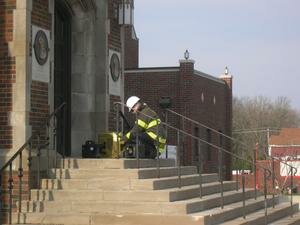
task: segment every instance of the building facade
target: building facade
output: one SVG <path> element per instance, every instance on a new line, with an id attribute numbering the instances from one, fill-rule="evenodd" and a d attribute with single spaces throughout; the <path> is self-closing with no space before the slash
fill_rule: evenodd
<path id="1" fill-rule="evenodd" d="M 0 0 L 0 154 L 2 162 L 11 156 L 31 135 L 35 133 L 51 112 L 65 102 L 66 106 L 57 118 L 57 147 L 60 152 L 64 150 L 66 155 L 77 156 L 81 155 L 81 146 L 87 140 L 95 140 L 100 132 L 107 131 L 113 129 L 112 102 L 123 100 L 123 52 L 125 36 L 125 22 L 120 21 L 119 15 L 122 1 L 111 0 Z M 53 149 L 53 132 L 50 132 L 50 141 Z M 134 2 L 129 1 L 131 9 Z M 46 138 L 46 134 L 42 132 L 42 137 Z"/>
<path id="2" fill-rule="evenodd" d="M 44 130 L 41 135 L 43 140 L 49 136 L 51 149 L 57 148 L 59 152 L 69 156 L 81 156 L 81 145 L 87 140 L 97 140 L 98 133 L 116 130 L 114 102 L 121 101 L 131 95 L 138 95 L 163 117 L 165 112 L 161 105 L 166 101 L 170 103 L 169 108 L 177 112 L 206 125 L 210 129 L 183 122 L 174 115 L 169 117 L 169 121 L 175 126 L 216 145 L 221 145 L 226 149 L 230 149 L 230 143 L 212 130 L 215 130 L 231 136 L 232 110 L 232 77 L 228 72 L 217 78 L 194 69 L 194 61 L 189 59 L 180 60 L 179 66 L 159 68 L 139 68 L 139 41 L 132 25 L 134 1 L 99 0 L 0 0 L 0 142 L 0 158 L 3 163 L 33 134 L 39 131 L 49 114 L 62 104 L 67 104 L 57 117 L 56 143 L 54 143 L 54 131 L 50 130 L 48 135 Z M 218 163 L 216 157 L 218 150 L 202 142 L 201 146 L 204 162 L 204 168 L 207 172 L 216 170 Z M 184 140 L 185 150 L 182 159 L 185 164 L 195 163 L 197 156 L 197 143 L 191 140 Z M 170 133 L 169 144 L 176 145 L 174 134 Z M 230 157 L 224 155 L 227 171 L 230 166 Z"/>
<path id="3" fill-rule="evenodd" d="M 271 135 L 269 141 L 269 155 L 280 159 L 293 160 L 299 160 L 300 158 L 300 128 L 282 128 L 280 132 L 277 134 Z"/>

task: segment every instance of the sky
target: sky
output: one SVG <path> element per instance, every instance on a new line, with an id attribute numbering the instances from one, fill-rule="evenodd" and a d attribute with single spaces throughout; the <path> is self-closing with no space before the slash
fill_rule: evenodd
<path id="1" fill-rule="evenodd" d="M 190 53 L 190 58 L 195 60 L 195 69 L 219 77 L 224 71 L 225 66 L 228 66 L 230 73 L 233 77 L 233 95 L 239 97 L 247 96 L 251 97 L 260 95 L 275 99 L 279 96 L 284 96 L 289 98 L 293 108 L 300 110 L 300 21 L 300 0 L 135 0 L 134 21 L 135 28 L 139 41 L 140 67 L 154 67 L 179 66 L 179 59 L 183 59 L 186 48 Z"/>

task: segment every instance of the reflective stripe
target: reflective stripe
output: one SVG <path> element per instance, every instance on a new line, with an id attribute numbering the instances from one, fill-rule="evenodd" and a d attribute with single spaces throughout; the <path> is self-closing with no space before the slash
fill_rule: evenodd
<path id="1" fill-rule="evenodd" d="M 131 133 L 129 132 L 125 135 L 127 139 L 130 139 Z"/>
<path id="2" fill-rule="evenodd" d="M 152 139 L 157 141 L 157 135 L 151 131 L 148 131 L 147 133 Z M 166 143 L 166 139 L 162 138 L 163 137 L 158 137 L 159 144 L 160 143 L 165 144 Z"/>
<path id="3" fill-rule="evenodd" d="M 138 123 L 139 126 L 145 129 L 147 128 L 147 123 L 146 123 L 142 120 L 138 119 L 137 123 Z"/>
<path id="4" fill-rule="evenodd" d="M 147 131 L 147 133 L 151 138 L 155 140 L 157 137 L 158 136 L 154 133 L 150 131 Z"/>
<path id="5" fill-rule="evenodd" d="M 160 137 L 159 140 L 160 143 L 165 144 L 166 144 L 166 139 Z"/>
<path id="6" fill-rule="evenodd" d="M 162 153 L 165 149 L 165 147 L 159 147 L 159 152 Z"/>
<path id="7" fill-rule="evenodd" d="M 151 128 L 161 123 L 161 120 L 159 119 L 155 119 L 157 120 L 153 120 L 148 124 L 147 129 Z"/>

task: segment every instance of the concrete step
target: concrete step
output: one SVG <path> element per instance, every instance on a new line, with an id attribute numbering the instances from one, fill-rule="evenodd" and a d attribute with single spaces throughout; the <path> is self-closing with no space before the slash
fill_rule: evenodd
<path id="1" fill-rule="evenodd" d="M 187 200 L 183 200 L 178 202 L 179 203 L 186 203 L 187 206 L 186 211 L 188 214 L 202 211 L 207 210 L 212 208 L 221 207 L 222 198 L 220 193 L 217 193 L 213 194 L 204 196 L 200 199 L 200 197 Z M 228 191 L 223 193 L 223 205 L 226 205 L 242 201 L 243 197 L 243 193 L 239 190 L 238 192 L 234 190 L 235 191 Z M 246 189 L 245 192 L 245 198 L 247 199 L 254 198 L 255 192 L 254 190 L 250 189 Z M 257 197 L 261 196 L 259 193 Z"/>
<path id="2" fill-rule="evenodd" d="M 183 204 L 171 204 L 168 202 L 147 202 L 121 201 L 69 201 L 68 202 L 62 201 L 44 201 L 40 202 L 38 201 L 34 202 L 30 202 L 30 204 L 24 207 L 22 206 L 22 212 L 37 212 L 39 213 L 44 212 L 48 214 L 62 214 L 75 212 L 80 213 L 87 213 L 110 214 L 115 214 L 116 212 L 119 214 L 141 214 L 145 213 L 152 214 L 165 214 L 167 213 L 171 215 L 185 214 L 185 210 L 186 206 Z M 35 206 L 39 204 L 41 206 Z"/>
<path id="3" fill-rule="evenodd" d="M 136 189 L 149 189 L 149 187 L 153 190 L 159 190 L 171 188 L 175 188 L 179 186 L 179 180 L 178 176 L 173 176 L 175 177 L 168 177 L 149 179 L 145 179 L 133 180 L 131 181 L 131 185 Z M 182 175 L 180 181 L 181 186 L 198 185 L 199 183 L 199 175 L 197 174 L 194 174 L 190 175 Z M 202 177 L 202 184 L 216 182 L 218 181 L 218 174 L 202 174 L 201 179 Z"/>
<path id="4" fill-rule="evenodd" d="M 199 192 L 200 190 L 199 185 L 192 185 L 190 186 L 185 186 L 179 189 L 180 188 L 166 189 L 166 190 L 170 191 L 170 201 L 176 201 L 189 199 L 197 197 L 199 197 Z M 202 196 L 209 195 L 220 192 L 221 186 L 219 182 L 214 182 L 210 183 L 207 183 L 202 185 Z M 225 181 L 223 185 L 223 192 L 235 190 L 237 184 L 233 181 Z"/>
<path id="5" fill-rule="evenodd" d="M 22 213 L 19 215 L 21 223 L 47 224 L 94 225 L 130 225 L 134 224 L 145 225 L 154 225 L 158 224 L 171 225 L 211 225 L 215 224 L 230 225 L 264 225 L 264 209 L 248 215 L 245 221 L 243 218 L 240 218 L 222 223 L 222 220 L 207 220 L 207 217 L 213 217 L 216 215 L 202 215 L 198 214 L 180 215 L 166 215 L 148 214 L 144 213 L 140 214 L 110 214 L 88 213 L 59 213 L 61 214 L 53 213 Z M 290 208 L 289 204 L 283 203 L 278 205 L 277 205 L 275 209 L 268 207 L 269 216 L 268 214 L 269 224 L 272 224 L 271 220 L 279 219 L 283 216 L 286 216 Z M 247 201 L 247 209 L 253 208 L 254 212 L 258 204 L 265 203 L 259 199 L 251 202 Z M 233 212 L 231 208 L 222 210 L 220 216 L 228 214 L 229 211 Z M 15 214 L 13 217 L 15 221 L 19 214 Z M 295 211 L 298 206 L 296 203 L 293 208 Z M 269 199 L 268 202 L 270 204 Z"/>
<path id="6" fill-rule="evenodd" d="M 203 210 L 215 207 L 220 206 L 221 202 L 220 194 L 214 194 L 200 198 L 196 198 L 172 203 L 168 202 L 144 202 L 122 201 L 88 201 L 84 200 L 80 201 L 60 201 L 62 200 L 54 201 L 22 201 L 22 212 L 36 212 L 59 213 L 77 212 L 92 213 L 102 212 L 111 214 L 115 212 L 128 214 L 133 213 L 133 214 L 140 213 L 176 215 L 202 211 Z M 224 192 L 224 204 L 228 204 L 242 200 L 242 193 L 234 191 Z M 254 196 L 254 190 L 247 190 L 245 196 L 249 198 Z"/>
<path id="7" fill-rule="evenodd" d="M 274 221 L 276 222 L 271 222 L 270 225 L 299 225 L 300 223 L 300 212 L 296 212 L 292 215 L 294 216 L 289 215 L 281 219 Z"/>
<path id="8" fill-rule="evenodd" d="M 193 213 L 189 215 L 196 217 L 200 216 L 205 218 L 204 219 L 205 224 L 210 225 L 222 224 L 223 225 L 225 221 L 234 220 L 232 219 L 238 218 L 238 220 L 243 217 L 244 213 L 246 215 L 262 209 L 264 208 L 265 201 L 264 200 L 264 196 L 261 196 L 256 199 L 249 199 L 245 201 L 246 205 L 245 208 L 245 212 L 242 206 L 242 202 L 238 202 L 226 205 L 225 205 L 223 209 L 220 208 L 220 207 L 207 210 L 197 213 Z M 272 198 L 267 198 L 267 205 L 270 207 L 273 201 Z M 278 197 L 275 198 L 276 203 L 278 203 Z M 232 225 L 235 223 L 230 223 L 231 221 L 227 223 Z"/>
<path id="9" fill-rule="evenodd" d="M 168 215 L 142 214 L 138 215 L 130 214 L 117 214 L 109 215 L 77 213 L 59 214 L 32 213 L 22 213 L 19 215 L 16 212 L 13 217 L 17 222 L 16 218 L 19 216 L 22 222 L 22 223 L 43 224 L 52 224 L 59 225 L 57 224 L 72 225 L 131 225 L 135 224 L 140 225 L 157 225 L 161 224 L 168 225 L 204 225 L 202 218 L 194 218 L 190 216 L 184 215 Z"/>
<path id="10" fill-rule="evenodd" d="M 115 201 L 122 200 L 127 201 L 125 200 L 132 201 L 149 201 L 153 202 L 156 201 L 160 202 L 164 201 L 166 202 L 170 201 L 169 191 L 155 191 L 157 192 L 149 191 L 116 191 L 94 190 L 39 190 L 31 190 L 31 194 L 32 200 L 37 201 L 42 201 L 46 200 L 55 201 L 59 200 L 68 202 L 71 201 Z"/>
<path id="11" fill-rule="evenodd" d="M 62 200 L 66 201 L 91 200 L 106 200 L 110 201 L 114 200 L 135 201 L 175 201 L 187 199 L 192 198 L 199 196 L 199 185 L 193 185 L 191 186 L 185 186 L 181 188 L 176 188 L 160 190 L 153 191 L 151 190 L 119 190 L 115 191 L 109 190 L 75 190 L 77 189 L 69 190 L 49 190 L 37 189 L 31 190 L 31 199 L 40 201 L 47 200 Z M 202 185 L 202 194 L 207 195 L 219 192 L 220 190 L 220 182 L 213 182 L 211 183 L 207 183 Z M 225 181 L 224 184 L 224 191 L 229 191 L 235 189 L 235 182 L 231 181 Z"/>
<path id="12" fill-rule="evenodd" d="M 282 203 L 277 205 L 276 204 L 275 208 L 270 207 L 266 209 L 268 214 L 267 217 L 267 224 L 273 224 L 272 222 L 280 220 L 283 218 L 287 217 L 291 212 L 293 209 L 293 212 L 298 212 L 299 205 L 294 203 L 292 209 L 290 203 Z M 240 218 L 238 218 L 222 224 L 224 225 L 264 225 L 265 223 L 265 211 L 266 210 L 262 209 L 258 211 L 257 211 L 246 216 L 246 219 Z M 281 225 L 285 225 L 287 223 L 280 223 Z M 299 224 L 297 222 L 296 220 L 296 224 Z"/>
<path id="13" fill-rule="evenodd" d="M 174 167 L 163 167 L 159 169 L 159 171 L 155 168 L 130 169 L 97 169 L 93 170 L 89 169 L 51 169 L 49 174 L 51 179 L 57 178 L 58 179 L 71 179 L 75 178 L 80 179 L 90 179 L 108 177 L 113 177 L 117 179 L 121 177 L 139 178 L 142 179 L 157 178 L 159 172 L 160 177 L 167 177 L 174 176 L 178 175 L 178 168 Z M 187 166 L 181 168 L 181 175 L 189 175 L 197 173 L 197 168 L 193 166 Z"/>
<path id="14" fill-rule="evenodd" d="M 83 158 L 85 159 L 71 158 L 65 158 L 67 159 L 62 160 L 61 158 L 59 167 L 61 168 L 76 169 L 121 169 L 138 168 L 137 160 L 135 159 L 126 159 L 122 158 L 118 159 L 91 159 Z M 156 159 L 139 159 L 139 167 L 142 168 L 157 167 L 157 163 L 158 163 Z M 160 167 L 174 167 L 175 165 L 175 160 L 173 159 L 160 159 L 159 162 Z"/>
<path id="15" fill-rule="evenodd" d="M 86 225 L 90 225 L 91 223 L 90 224 L 91 215 L 87 214 L 80 214 L 76 213 L 66 214 L 56 214 L 36 213 L 14 213 L 13 216 L 13 223 L 22 223 L 26 224 L 30 223 L 35 224 L 44 224 L 42 225 L 49 224 L 55 224 L 55 225 L 59 224 Z"/>
<path id="16" fill-rule="evenodd" d="M 121 190 L 157 190 L 177 187 L 179 183 L 178 176 L 173 177 L 167 177 L 151 179 L 122 178 L 117 179 L 108 177 L 104 178 L 84 179 L 43 179 L 41 183 L 41 188 L 44 189 L 98 189 Z M 181 176 L 181 185 L 184 186 L 199 184 L 199 175 L 185 175 Z M 202 174 L 202 183 L 207 183 L 214 182 L 218 180 L 218 174 Z"/>

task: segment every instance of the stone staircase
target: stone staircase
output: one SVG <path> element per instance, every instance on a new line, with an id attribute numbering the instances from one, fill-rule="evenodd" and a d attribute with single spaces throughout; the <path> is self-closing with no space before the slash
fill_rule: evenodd
<path id="1" fill-rule="evenodd" d="M 203 185 L 202 190 L 203 197 L 199 198 L 199 177 L 196 167 L 191 166 L 181 167 L 181 188 L 178 188 L 178 169 L 172 159 L 160 159 L 161 168 L 159 172 L 160 178 L 158 178 L 157 164 L 156 160 L 140 159 L 140 169 L 137 169 L 137 163 L 135 159 L 64 159 L 65 169 L 58 168 L 51 170 L 49 179 L 41 179 L 41 189 L 31 191 L 31 201 L 22 201 L 22 213 L 14 213 L 12 222 L 22 224 L 48 224 L 93 225 L 190 225 L 194 224 L 205 225 L 224 224 L 228 225 L 243 224 L 265 224 L 264 198 L 261 194 L 254 201 L 254 190 L 246 189 L 246 203 L 245 212 L 242 210 L 242 201 L 243 195 L 241 191 L 235 191 L 236 185 L 234 181 L 225 181 L 223 185 L 224 189 L 224 208 L 221 209 L 220 185 L 217 174 L 202 174 Z M 294 216 L 290 218 L 291 210 L 290 203 L 281 202 L 279 198 L 275 199 L 277 205 L 272 209 L 272 199 L 268 196 L 268 224 L 279 225 L 300 224 L 300 215 L 298 211 L 298 204 L 293 205 Z M 243 219 L 244 212 L 247 219 Z"/>

